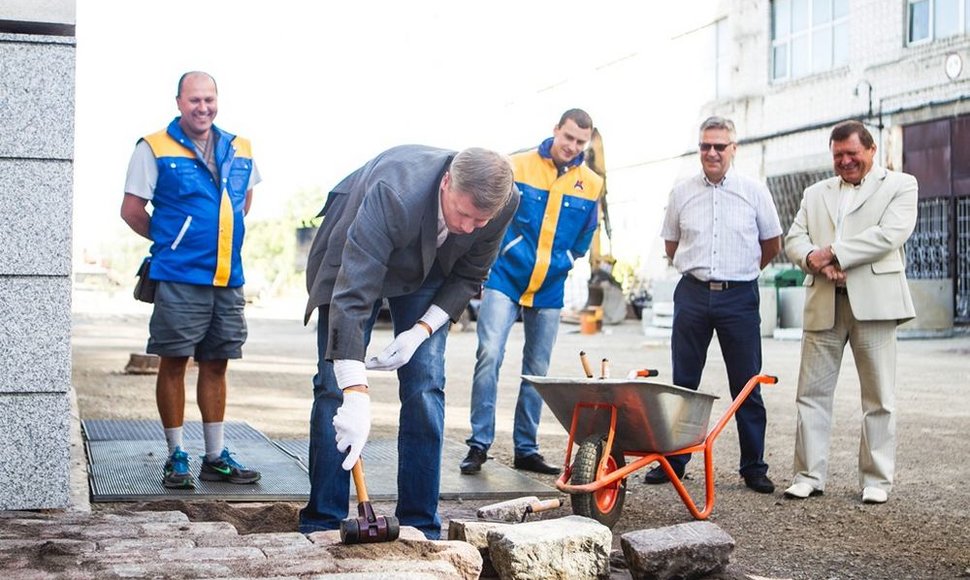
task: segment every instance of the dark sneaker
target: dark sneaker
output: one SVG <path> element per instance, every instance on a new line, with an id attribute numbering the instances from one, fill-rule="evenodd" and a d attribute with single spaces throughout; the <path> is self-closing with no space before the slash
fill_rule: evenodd
<path id="1" fill-rule="evenodd" d="M 487 461 L 487 454 L 485 450 L 474 446 L 470 446 L 468 453 L 460 465 L 460 472 L 465 475 L 469 475 L 479 473 L 483 464 Z"/>
<path id="2" fill-rule="evenodd" d="M 261 474 L 257 471 L 248 469 L 233 459 L 231 453 L 225 448 L 217 460 L 213 461 L 204 458 L 200 472 L 199 478 L 206 481 L 224 481 L 235 484 L 251 484 L 256 482 L 261 478 Z"/>
<path id="3" fill-rule="evenodd" d="M 163 485 L 167 488 L 184 489 L 191 489 L 195 487 L 195 482 L 189 470 L 189 459 L 188 454 L 177 447 L 165 464 L 164 469 Z"/>
<path id="4" fill-rule="evenodd" d="M 527 456 L 514 458 L 514 466 L 516 469 L 530 471 L 542 474 L 552 475 L 556 475 L 560 473 L 560 468 L 546 463 L 543 456 L 537 453 Z"/>

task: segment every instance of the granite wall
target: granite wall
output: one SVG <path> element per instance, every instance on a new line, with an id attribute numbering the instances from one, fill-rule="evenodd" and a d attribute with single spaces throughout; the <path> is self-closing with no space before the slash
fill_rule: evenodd
<path id="1" fill-rule="evenodd" d="M 71 381 L 71 225 L 72 221 L 75 63 L 74 2 L 13 0 L 0 6 L 0 510 L 68 507 L 70 500 L 69 464 Z"/>

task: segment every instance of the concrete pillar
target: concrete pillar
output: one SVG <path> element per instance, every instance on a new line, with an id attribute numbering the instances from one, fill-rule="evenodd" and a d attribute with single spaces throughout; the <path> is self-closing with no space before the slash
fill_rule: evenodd
<path id="1" fill-rule="evenodd" d="M 75 0 L 6 0 L 0 4 L 0 510 L 57 508 L 69 506 L 71 375 L 71 249 L 73 178 L 75 66 Z"/>

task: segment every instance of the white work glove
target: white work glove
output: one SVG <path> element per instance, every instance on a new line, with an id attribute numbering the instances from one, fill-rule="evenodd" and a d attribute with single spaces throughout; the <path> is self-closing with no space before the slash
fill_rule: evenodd
<path id="1" fill-rule="evenodd" d="M 338 451 L 343 452 L 350 450 L 342 465 L 342 469 L 350 471 L 360 456 L 369 434 L 371 424 L 370 397 L 367 393 L 356 391 L 343 391 L 344 401 L 332 420 L 336 431 L 336 446 Z"/>
<path id="2" fill-rule="evenodd" d="M 420 345 L 430 337 L 428 329 L 421 324 L 415 324 L 412 328 L 399 334 L 378 356 L 369 358 L 366 364 L 366 368 L 372 370 L 393 371 L 407 364 Z"/>
<path id="3" fill-rule="evenodd" d="M 390 345 L 385 348 L 378 356 L 369 358 L 366 363 L 366 369 L 373 370 L 393 371 L 407 364 L 421 344 L 449 320 L 448 314 L 438 306 L 432 304 L 427 311 L 412 328 L 397 335 Z"/>

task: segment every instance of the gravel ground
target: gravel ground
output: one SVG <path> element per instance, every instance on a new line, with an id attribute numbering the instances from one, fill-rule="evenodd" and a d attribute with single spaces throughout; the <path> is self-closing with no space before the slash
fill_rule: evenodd
<path id="1" fill-rule="evenodd" d="M 798 341 L 764 340 L 764 372 L 779 376 L 780 384 L 763 389 L 769 418 L 766 460 L 778 489 L 772 496 L 748 491 L 736 474 L 738 451 L 733 421 L 720 436 L 714 450 L 716 502 L 711 519 L 737 541 L 730 571 L 720 578 L 761 577 L 810 579 L 941 578 L 970 577 L 970 464 L 965 446 L 970 425 L 970 363 L 970 335 L 950 339 L 899 341 L 897 484 L 887 505 L 861 505 L 856 467 L 860 419 L 858 382 L 851 356 L 847 355 L 837 393 L 829 482 L 824 496 L 802 501 L 785 500 L 780 493 L 790 481 L 794 432 L 794 397 L 799 351 Z M 258 305 L 249 308 L 250 336 L 243 360 L 231 362 L 228 420 L 244 420 L 273 438 L 305 438 L 316 354 L 314 332 L 300 323 L 300 303 Z M 116 297 L 76 292 L 73 340 L 74 381 L 81 419 L 140 418 L 155 419 L 154 377 L 122 374 L 130 352 L 142 352 L 147 336 L 147 306 L 132 303 L 126 292 Z M 578 334 L 576 327 L 563 324 L 549 376 L 576 377 L 581 373 L 577 352 L 586 350 L 594 361 L 608 356 L 617 377 L 634 368 L 658 368 L 661 381 L 670 380 L 669 346 L 663 338 L 645 338 L 638 321 L 628 321 L 591 337 Z M 639 471 L 630 478 L 623 514 L 614 529 L 615 549 L 623 532 L 692 521 L 672 485 L 646 486 Z M 446 437 L 462 442 L 468 434 L 468 401 L 476 341 L 474 331 L 454 332 L 448 341 Z M 511 428 L 522 340 L 519 324 L 512 332 L 500 387 L 497 440 L 490 453 L 493 460 L 511 466 Z M 397 410 L 396 382 L 386 375 L 372 375 L 374 436 L 391 436 L 396 432 Z M 712 423 L 726 410 L 727 388 L 723 364 L 715 340 L 701 390 L 721 396 L 712 413 Z M 539 434 L 543 452 L 549 462 L 562 462 L 567 440 L 565 429 L 546 410 Z M 296 526 L 294 505 L 269 509 L 245 508 L 260 521 L 249 528 L 259 531 L 293 531 Z M 193 508 L 198 519 L 227 519 L 246 529 L 238 507 L 216 504 Z M 697 502 L 704 503 L 704 465 L 697 457 L 688 468 L 687 488 Z M 441 513 L 445 519 L 472 517 L 480 502 L 442 502 Z M 198 420 L 193 388 L 188 388 L 187 420 Z M 374 346 L 381 346 L 391 338 L 389 328 L 374 330 Z M 556 478 L 536 475 L 537 479 L 552 484 Z M 108 503 L 94 509 L 114 509 Z"/>

